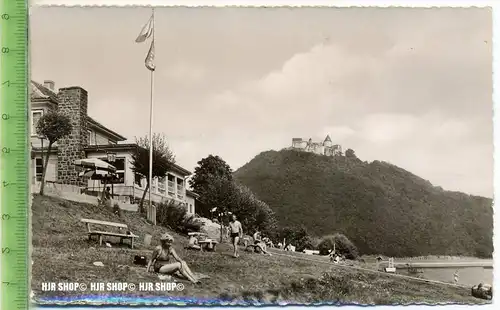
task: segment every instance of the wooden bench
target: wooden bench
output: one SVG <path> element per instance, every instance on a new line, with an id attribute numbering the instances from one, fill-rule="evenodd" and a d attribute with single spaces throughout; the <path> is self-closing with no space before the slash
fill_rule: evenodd
<path id="1" fill-rule="evenodd" d="M 107 236 L 120 237 L 120 244 L 122 244 L 124 239 L 130 239 L 130 247 L 133 248 L 134 246 L 134 239 L 140 237 L 127 230 L 129 229 L 126 224 L 111 222 L 82 218 L 81 222 L 85 223 L 88 231 L 89 240 L 92 240 L 92 236 L 98 236 L 99 245 L 102 245 L 102 237 Z M 119 232 L 112 232 L 108 231 L 96 230 L 91 229 L 91 224 L 99 225 L 118 228 Z"/>

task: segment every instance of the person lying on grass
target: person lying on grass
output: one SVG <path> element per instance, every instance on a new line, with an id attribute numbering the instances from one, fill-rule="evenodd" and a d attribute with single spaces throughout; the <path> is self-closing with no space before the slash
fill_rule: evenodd
<path id="1" fill-rule="evenodd" d="M 165 233 L 160 237 L 161 245 L 157 246 L 153 252 L 152 258 L 147 267 L 147 271 L 151 273 L 151 267 L 153 267 L 153 271 L 158 273 L 172 275 L 177 272 L 181 273 L 185 277 L 190 281 L 197 284 L 201 283 L 195 276 L 188 266 L 186 262 L 181 259 L 177 254 L 172 246 L 174 239 L 171 235 Z M 171 262 L 170 257 L 173 257 L 176 262 Z"/>

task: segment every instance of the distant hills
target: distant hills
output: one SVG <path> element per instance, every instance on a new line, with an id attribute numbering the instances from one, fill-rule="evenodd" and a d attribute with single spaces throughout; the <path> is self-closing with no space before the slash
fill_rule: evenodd
<path id="1" fill-rule="evenodd" d="M 329 157 L 292 150 L 267 151 L 260 154 L 234 173 L 235 179 L 248 187 L 262 200 L 272 208 L 281 227 L 300 225 L 306 227 L 309 233 L 319 237 L 337 232 L 345 234 L 358 248 L 362 254 L 382 254 L 396 257 L 430 255 L 457 255 L 481 257 L 491 257 L 493 250 L 493 216 L 492 199 L 444 190 L 405 170 L 389 163 L 380 161 L 364 162 L 354 156 L 343 156 Z"/>

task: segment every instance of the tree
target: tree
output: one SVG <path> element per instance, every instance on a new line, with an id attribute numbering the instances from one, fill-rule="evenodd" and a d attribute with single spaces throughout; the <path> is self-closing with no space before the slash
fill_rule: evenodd
<path id="1" fill-rule="evenodd" d="M 153 157 L 152 178 L 161 178 L 165 177 L 172 164 L 175 163 L 175 157 L 168 145 L 165 135 L 156 133 L 153 136 Z M 143 205 L 146 195 L 150 187 L 149 180 L 149 167 L 150 153 L 149 136 L 136 138 L 136 142 L 137 146 L 136 150 L 132 155 L 132 161 L 133 171 L 146 177 L 146 187 L 145 189 L 139 205 L 139 209 L 141 213 L 145 212 Z"/>
<path id="2" fill-rule="evenodd" d="M 208 157 L 202 159 L 197 163 L 198 165 L 195 169 L 193 178 L 189 180 L 189 183 L 195 193 L 202 195 L 209 183 L 209 179 L 213 177 L 219 177 L 231 181 L 233 180 L 232 171 L 230 167 L 223 159 L 218 156 L 209 155 Z"/>
<path id="3" fill-rule="evenodd" d="M 62 138 L 70 134 L 72 130 L 72 126 L 70 117 L 57 111 L 50 111 L 44 115 L 38 120 L 36 128 L 37 134 L 47 139 L 49 143 L 45 157 L 43 168 L 40 191 L 40 195 L 44 195 L 44 190 L 45 180 L 48 162 L 52 146 L 56 142 Z"/>
<path id="4" fill-rule="evenodd" d="M 341 234 L 335 234 L 331 235 L 325 236 L 321 242 L 318 247 L 321 255 L 325 255 L 329 253 L 329 251 L 335 249 L 336 252 L 342 255 L 349 259 L 356 259 L 359 255 L 358 249 L 345 235 Z"/>
<path id="5" fill-rule="evenodd" d="M 303 249 L 306 247 L 310 246 L 311 240 L 305 227 L 301 225 L 300 226 L 296 225 L 297 226 L 286 227 L 282 228 L 278 235 L 280 241 L 284 239 L 286 244 L 290 244 L 295 245 L 297 250 Z"/>
<path id="6" fill-rule="evenodd" d="M 277 224 L 272 210 L 266 203 L 258 199 L 248 187 L 239 184 L 235 185 L 237 193 L 237 201 L 234 212 L 240 220 L 245 230 L 252 232 L 258 230 L 267 236 L 274 237 Z"/>
<path id="7" fill-rule="evenodd" d="M 234 183 L 230 180 L 224 177 L 216 175 L 208 175 L 208 177 L 204 179 L 205 185 L 200 191 L 200 199 L 203 204 L 211 209 L 216 208 L 217 216 L 220 226 L 221 231 L 220 238 L 222 244 L 224 219 L 230 212 L 233 213 L 238 201 L 238 192 Z"/>
<path id="8" fill-rule="evenodd" d="M 350 149 L 347 149 L 345 152 L 345 157 L 352 158 L 357 158 L 357 156 L 355 154 L 354 150 Z"/>

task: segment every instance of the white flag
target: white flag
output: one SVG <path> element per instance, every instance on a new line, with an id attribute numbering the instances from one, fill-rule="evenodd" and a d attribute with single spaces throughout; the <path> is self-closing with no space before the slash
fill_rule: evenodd
<path id="1" fill-rule="evenodd" d="M 145 24 L 140 33 L 134 42 L 141 43 L 143 42 L 151 36 L 154 30 L 153 27 L 154 16 L 152 15 L 146 24 Z"/>
<path id="2" fill-rule="evenodd" d="M 155 67 L 154 60 L 155 56 L 154 39 L 151 43 L 151 45 L 149 51 L 145 60 L 145 64 L 146 68 L 152 71 L 156 70 L 155 69 Z"/>

